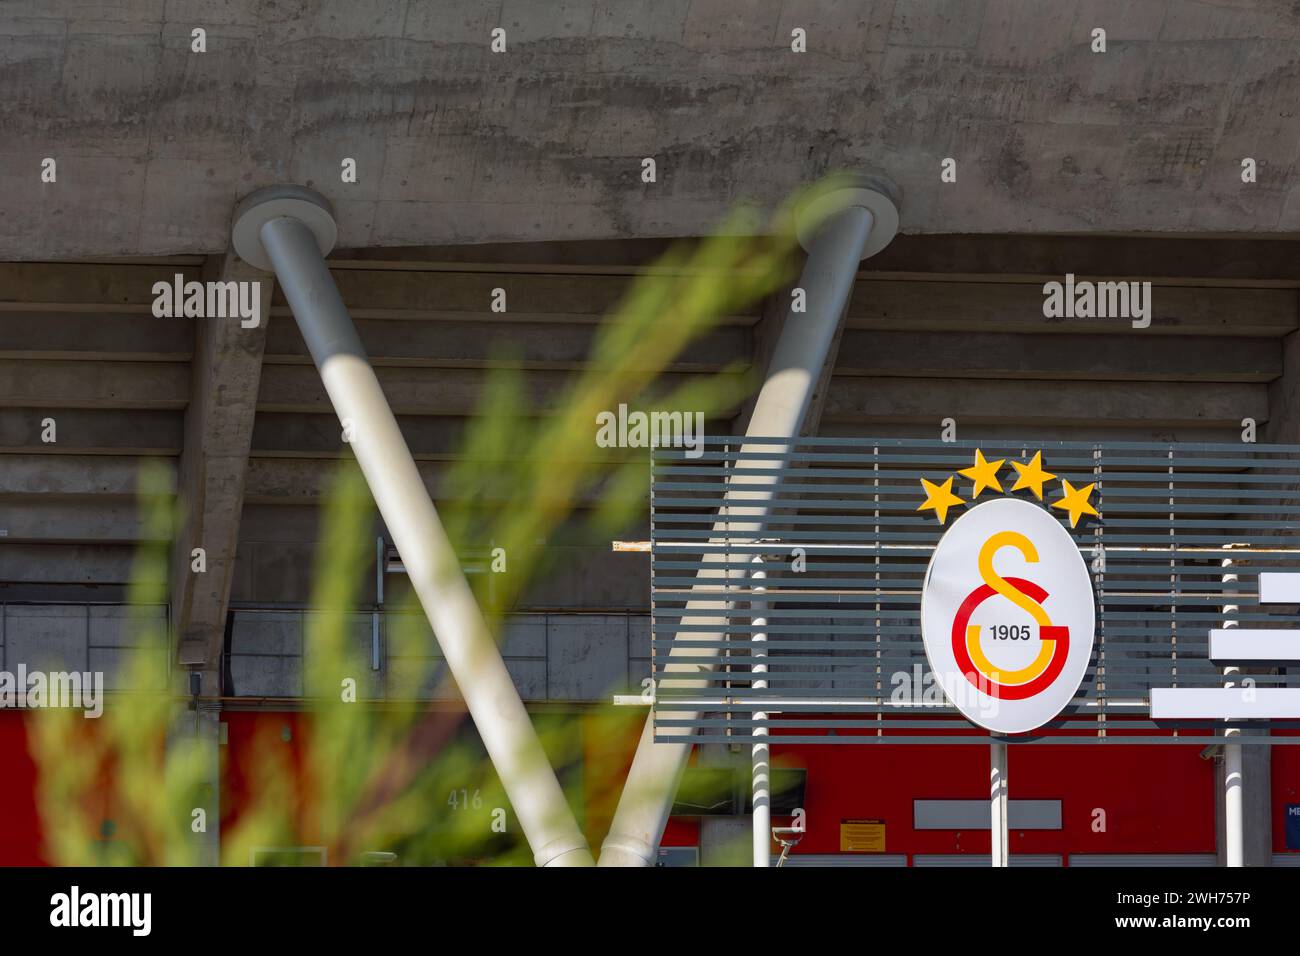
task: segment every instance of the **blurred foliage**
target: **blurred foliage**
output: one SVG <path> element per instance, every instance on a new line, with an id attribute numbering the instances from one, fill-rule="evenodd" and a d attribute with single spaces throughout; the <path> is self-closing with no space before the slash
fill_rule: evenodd
<path id="1" fill-rule="evenodd" d="M 167 469 L 159 464 L 142 470 L 139 501 L 149 527 L 130 593 L 135 650 L 123 685 L 138 689 L 109 697 L 101 720 L 85 720 L 79 711 L 43 710 L 30 714 L 31 742 L 39 773 L 39 801 L 50 861 L 66 865 L 196 864 L 201 838 L 192 833 L 193 808 L 213 805 L 204 790 L 211 761 L 219 758 L 224 790 L 236 774 L 244 783 L 241 812 L 221 825 L 221 863 L 294 862 L 263 852 L 268 847 L 325 847 L 329 864 L 379 863 L 375 854 L 394 854 L 401 865 L 471 862 L 524 865 L 532 860 L 502 788 L 464 713 L 445 698 L 455 698 L 424 617 L 407 588 L 384 610 L 389 669 L 385 700 L 370 702 L 369 620 L 359 640 L 360 570 L 373 562 L 374 505 L 354 460 L 345 460 L 325 501 L 311 611 L 304 616 L 304 712 L 263 721 L 238 757 L 199 732 L 203 723 L 167 666 L 170 648 L 165 621 L 145 612 L 168 602 L 165 579 L 174 518 Z M 736 211 L 711 238 L 675 247 L 633 282 L 624 300 L 597 330 L 590 360 L 540 419 L 530 412 L 523 373 L 504 355 L 488 377 L 479 411 L 439 494 L 442 515 L 461 558 L 503 548 L 508 571 L 473 575 L 472 584 L 492 631 L 565 549 L 555 545 L 571 534 L 597 541 L 645 524 L 650 459 L 646 449 L 599 449 L 594 440 L 598 413 L 619 407 L 730 414 L 758 382 L 736 366 L 669 386 L 663 373 L 692 341 L 788 282 L 795 256 L 790 203 L 765 225 L 753 210 Z M 613 707 L 568 714 L 537 709 L 534 722 L 580 821 L 587 810 L 589 831 L 612 811 L 645 710 Z"/>

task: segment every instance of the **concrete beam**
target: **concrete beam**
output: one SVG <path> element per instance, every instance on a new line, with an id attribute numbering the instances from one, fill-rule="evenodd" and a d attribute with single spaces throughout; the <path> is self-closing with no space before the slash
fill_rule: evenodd
<path id="1" fill-rule="evenodd" d="M 174 542 L 171 573 L 172 622 L 182 661 L 201 662 L 203 696 L 220 695 L 220 662 L 237 547 L 245 481 L 265 344 L 272 279 L 229 254 L 210 265 L 213 280 L 259 282 L 263 322 L 255 328 L 243 328 L 238 318 L 206 318 L 196 320 L 195 356 L 185 423 L 184 446 L 178 468 L 178 489 L 184 517 Z M 194 548 L 204 548 L 207 571 L 195 574 L 190 567 Z"/>
<path id="2" fill-rule="evenodd" d="M 271 411 L 262 407 L 256 416 L 252 440 L 252 453 L 257 456 L 278 457 L 300 456 L 311 457 L 341 457 L 346 450 L 337 416 L 331 412 L 318 411 L 311 414 Z M 458 449 L 468 419 L 461 417 L 409 416 L 399 419 L 399 424 L 412 451 L 417 457 L 450 457 Z"/>
<path id="3" fill-rule="evenodd" d="M 283 542 L 315 545 L 319 542 L 323 512 L 318 499 L 299 502 L 279 500 L 267 502 L 245 502 L 242 514 L 240 542 Z M 609 552 L 611 534 L 641 538 L 649 535 L 648 517 L 630 520 L 628 527 L 614 532 L 595 526 L 588 511 L 580 504 L 572 514 L 557 526 L 545 546 L 594 546 Z M 485 555 L 489 544 L 486 540 L 481 543 Z M 599 499 L 593 499 L 593 504 L 599 504 Z"/>
<path id="4" fill-rule="evenodd" d="M 54 454 L 108 454 L 165 457 L 178 455 L 181 447 L 184 412 L 177 410 L 160 410 L 142 409 L 129 411 L 97 408 L 61 408 L 52 416 L 50 407 L 0 408 L 0 453 L 12 451 L 27 453 Z M 54 417 L 57 425 L 57 442 L 49 444 L 42 440 L 45 429 L 42 423 L 47 417 Z"/>
<path id="5" fill-rule="evenodd" d="M 338 418 L 331 413 L 315 412 L 311 414 L 273 411 L 260 407 L 254 429 L 253 454 L 270 457 L 337 457 L 345 452 Z M 447 459 L 457 455 L 462 447 L 465 428 L 472 422 L 466 415 L 416 415 L 400 415 L 398 421 L 404 437 L 414 456 L 419 459 Z M 643 449 L 600 449 L 593 442 L 589 449 L 590 461 L 606 461 L 620 459 L 630 454 L 645 454 Z M 726 435 L 731 430 L 726 421 L 705 419 L 705 434 Z"/>
<path id="6" fill-rule="evenodd" d="M 135 545 L 37 544 L 14 543 L 0 548 L 0 583 L 41 584 L 123 584 L 131 581 L 137 550 Z"/>
<path id="7" fill-rule="evenodd" d="M 150 314 L 140 314 L 88 311 L 53 313 L 49 311 L 18 311 L 0 310 L 0 359 L 62 359 L 188 362 L 192 354 L 194 328 L 186 319 L 156 318 Z"/>
<path id="8" fill-rule="evenodd" d="M 597 331 L 593 323 L 514 322 L 510 316 L 488 314 L 474 321 L 421 321 L 406 319 L 361 319 L 355 325 L 373 364 L 414 367 L 475 368 L 502 366 L 535 369 L 577 369 L 585 367 Z M 712 371 L 746 356 L 744 328 L 732 326 L 715 329 L 687 347 L 671 368 L 680 371 Z M 266 362 L 310 364 L 310 357 L 295 324 L 287 321 L 274 323 L 268 331 Z"/>
<path id="9" fill-rule="evenodd" d="M 957 281 L 977 281 L 981 275 L 998 274 L 1004 280 L 1040 284 L 1073 273 L 1077 276 L 1153 280 L 1159 285 L 1217 285 L 1295 287 L 1300 281 L 1300 269 L 1291 240 L 1262 238 L 1247 242 L 1227 237 L 1199 237 L 1192 243 L 1184 237 L 1136 236 L 1040 235 L 914 235 L 901 235 L 884 251 L 864 264 L 864 273 L 877 277 L 943 277 Z"/>
<path id="10" fill-rule="evenodd" d="M 163 409 L 184 409 L 188 400 L 189 370 L 185 364 L 170 362 L 139 362 L 0 359 L 0 404 L 12 407 L 27 406 L 50 409 L 80 408 Z"/>
<path id="11" fill-rule="evenodd" d="M 64 308 L 94 312 L 150 312 L 154 297 L 152 287 L 156 281 L 170 280 L 179 272 L 188 281 L 201 279 L 202 260 L 195 256 L 182 259 L 167 259 L 142 262 L 65 263 L 61 262 L 0 262 L 0 310 L 48 310 Z"/>
<path id="12" fill-rule="evenodd" d="M 453 319 L 465 318 L 464 313 L 487 313 L 497 320 L 598 322 L 618 305 L 633 283 L 633 275 L 551 275 L 480 272 L 410 271 L 343 268 L 332 270 L 332 276 L 347 307 L 359 317 L 381 317 L 386 314 L 414 314 Z M 489 312 L 497 288 L 505 291 L 507 312 Z M 273 307 L 288 309 L 282 295 L 273 298 Z"/>
<path id="13" fill-rule="evenodd" d="M 440 369 L 389 366 L 376 369 L 377 377 L 394 412 L 400 415 L 467 416 L 475 414 L 481 405 L 486 378 L 482 370 Z M 332 407 L 318 374 L 312 366 L 278 365 L 266 367 L 257 401 L 259 412 L 324 412 Z M 522 376 L 522 386 L 528 410 L 543 412 L 557 405 L 567 392 L 571 379 L 568 372 L 532 369 Z M 667 372 L 657 379 L 654 387 L 657 394 L 667 394 L 695 376 Z"/>
<path id="14" fill-rule="evenodd" d="M 255 457 L 250 460 L 245 490 L 245 504 L 316 504 L 326 492 L 338 466 L 337 459 Z M 442 462 L 419 461 L 417 465 L 430 496 L 437 500 L 447 500 L 450 494 L 446 484 L 450 469 Z M 601 488 L 586 488 L 578 500 L 579 504 L 594 504 L 601 500 Z M 502 499 L 512 488 L 502 487 L 481 489 L 480 493 L 488 500 Z"/>
<path id="15" fill-rule="evenodd" d="M 1240 440 L 1241 424 L 1224 422 L 1202 426 L 1190 425 L 1161 425 L 1138 421 L 1098 423 L 1078 420 L 1061 422 L 1031 421 L 1006 423 L 984 422 L 967 422 L 963 415 L 959 419 L 958 436 L 963 439 L 1004 439 L 1016 441 L 1148 441 L 1157 442 L 1192 441 L 1215 442 Z M 824 422 L 818 434 L 827 437 L 849 437 L 914 438 L 919 434 L 938 439 L 941 427 L 937 421 L 928 422 L 928 427 L 918 428 L 918 422 L 872 422 L 869 427 L 854 421 Z"/>
<path id="16" fill-rule="evenodd" d="M 1134 331 L 1130 319 L 1049 319 L 1043 315 L 1042 283 L 908 281 L 859 279 L 850 303 L 846 323 L 849 329 L 875 329 L 886 331 L 1032 332 L 1090 334 L 1237 336 L 1282 336 L 1298 328 L 1297 306 L 1295 290 L 1210 287 L 1152 286 L 1152 326 Z M 1053 277 L 1062 281 L 1064 273 Z"/>
<path id="17" fill-rule="evenodd" d="M 887 248 L 862 264 L 862 276 L 873 279 L 928 279 L 973 282 L 996 275 L 1001 282 L 1043 283 L 1071 272 L 1079 276 L 1153 280 L 1159 285 L 1300 287 L 1300 265 L 1294 254 L 1294 242 L 1285 239 L 1201 237 L 1190 243 L 1185 237 L 1088 235 L 996 234 L 942 234 L 899 234 Z M 632 238 L 618 239 L 362 248 L 335 251 L 330 260 L 330 269 L 384 269 L 467 272 L 630 275 L 658 258 L 674 243 L 672 239 Z"/>
<path id="18" fill-rule="evenodd" d="M 1070 417 L 1056 421 L 1014 417 L 1007 409 L 996 409 L 979 417 L 959 415 L 959 434 L 970 437 L 1058 440 L 1177 441 L 1239 441 L 1241 422 L 1221 417 L 1205 421 L 1171 421 L 1145 420 L 1135 413 L 1129 417 L 1092 420 L 1076 409 Z M 327 414 L 258 413 L 254 434 L 254 455 L 269 458 L 335 458 L 345 451 L 336 417 Z M 933 418 L 933 410 L 921 405 L 919 410 L 906 381 L 892 380 L 891 386 L 902 386 L 907 403 L 899 408 L 900 419 L 891 418 L 887 410 L 868 419 L 857 417 L 823 418 L 818 434 L 826 436 L 860 437 L 867 432 L 878 437 L 916 437 L 918 425 L 933 427 L 936 438 L 939 432 L 938 420 L 952 412 Z M 463 417 L 404 416 L 398 421 L 416 459 L 429 460 L 450 459 L 458 452 L 468 419 Z M 729 422 L 706 422 L 706 434 L 735 434 L 735 421 Z M 966 392 L 991 390 L 991 395 L 1004 394 L 1003 383 L 966 383 Z M 0 426 L 5 415 L 0 411 Z"/>
<path id="19" fill-rule="evenodd" d="M 1277 339 L 1187 336 L 1142 338 L 1142 333 L 1028 335 L 1012 333 L 882 332 L 853 329 L 845 333 L 835 371 L 837 375 L 1078 380 L 1224 382 L 1270 382 L 1282 373 L 1282 355 Z"/>
<path id="20" fill-rule="evenodd" d="M 973 424 L 1023 423 L 1112 425 L 1122 423 L 1146 426 L 1239 426 L 1242 419 L 1250 416 L 1263 423 L 1269 415 L 1266 384 L 1133 383 L 1121 389 L 1107 382 L 985 381 L 973 389 L 968 381 L 929 378 L 899 379 L 844 376 L 832 381 L 825 414 L 827 420 L 865 424 L 901 421 L 936 425 L 943 417 L 956 417 L 959 428 Z"/>
<path id="21" fill-rule="evenodd" d="M 94 495 L 98 501 L 111 497 L 134 498 L 138 490 L 139 460 L 135 457 L 100 455 L 11 454 L 5 457 L 0 465 L 0 495 L 68 496 L 73 495 L 83 496 Z M 175 469 L 169 461 L 165 466 Z"/>
<path id="22" fill-rule="evenodd" d="M 340 209 L 341 247 L 703 234 L 742 197 L 772 204 L 829 169 L 876 165 L 891 172 L 909 197 L 908 232 L 1290 232 L 1300 223 L 1300 172 L 1292 163 L 1300 116 L 1284 107 L 1300 98 L 1300 15 L 1287 3 L 1142 5 L 1103 17 L 1113 32 L 1103 69 L 1069 0 L 1024 4 L 858 0 L 785 6 L 699 0 L 661 5 L 578 2 L 556 17 L 522 1 L 497 5 L 344 5 L 308 0 L 284 8 L 254 0 L 136 5 L 109 30 L 75 9 L 26 1 L 7 4 L 6 60 L 23 66 L 11 76 L 3 119 L 7 137 L 0 193 L 11 198 L 0 258 L 219 252 L 225 245 L 231 196 L 282 179 L 316 183 Z M 192 23 L 210 27 L 202 64 L 183 70 Z M 942 157 L 958 157 L 960 186 L 936 189 Z M 1239 160 L 1249 154 L 1261 161 L 1261 183 L 1243 186 Z M 59 159 L 58 183 L 40 183 L 40 159 Z M 657 183 L 640 182 L 641 158 L 658 159 Z M 357 183 L 339 181 L 342 157 L 358 160 Z M 508 53 L 490 51 L 491 29 L 508 30 Z M 790 52 L 793 27 L 807 29 L 808 52 Z"/>
<path id="23" fill-rule="evenodd" d="M 143 518 L 137 501 L 133 498 L 68 498 L 49 496 L 42 499 L 29 498 L 0 500 L 0 533 L 6 545 L 21 542 L 131 544 L 150 539 L 164 541 L 168 538 L 151 531 Z M 50 467 L 57 467 L 58 458 L 50 458 Z"/>

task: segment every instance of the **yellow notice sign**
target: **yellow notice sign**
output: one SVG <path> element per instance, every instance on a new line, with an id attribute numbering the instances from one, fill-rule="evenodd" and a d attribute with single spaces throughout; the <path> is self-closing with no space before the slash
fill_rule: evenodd
<path id="1" fill-rule="evenodd" d="M 882 853 L 885 851 L 885 821 L 878 819 L 842 819 L 840 826 L 840 852 Z"/>

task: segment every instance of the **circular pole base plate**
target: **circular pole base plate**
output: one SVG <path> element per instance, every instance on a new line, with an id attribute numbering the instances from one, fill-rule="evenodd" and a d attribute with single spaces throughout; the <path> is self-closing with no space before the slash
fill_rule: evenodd
<path id="1" fill-rule="evenodd" d="M 893 199 L 880 189 L 869 186 L 852 186 L 822 194 L 811 201 L 798 213 L 796 227 L 798 239 L 805 251 L 809 250 L 813 239 L 831 216 L 850 207 L 861 207 L 871 212 L 873 219 L 871 231 L 860 257 L 864 260 L 883 250 L 897 234 L 899 225 L 899 211 Z"/>
<path id="2" fill-rule="evenodd" d="M 322 256 L 326 256 L 333 248 L 337 238 L 337 227 L 330 202 L 310 188 L 294 185 L 276 185 L 256 190 L 240 202 L 235 211 L 232 228 L 232 244 L 238 256 L 258 269 L 272 272 L 272 265 L 261 240 L 261 228 L 267 222 L 278 217 L 291 217 L 303 222 L 313 233 Z"/>

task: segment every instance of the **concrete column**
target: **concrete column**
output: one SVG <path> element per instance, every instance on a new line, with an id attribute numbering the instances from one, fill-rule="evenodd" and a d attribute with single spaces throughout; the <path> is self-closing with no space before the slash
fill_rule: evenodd
<path id="1" fill-rule="evenodd" d="M 1243 837 L 1243 864 L 1248 867 L 1271 866 L 1273 857 L 1272 830 L 1271 745 L 1259 744 L 1246 744 L 1240 747 L 1242 771 L 1246 784 L 1242 795 Z M 1243 736 L 1251 735 L 1247 731 Z"/>
<path id="2" fill-rule="evenodd" d="M 699 843 L 701 867 L 744 867 L 754 865 L 751 854 L 752 828 L 749 815 L 716 816 L 701 817 Z M 707 744 L 700 747 L 696 765 L 702 768 L 726 768 L 733 772 L 733 778 L 738 784 L 746 778 L 749 765 L 747 758 L 749 748 L 741 745 Z"/>
<path id="3" fill-rule="evenodd" d="M 177 496 L 182 513 L 181 526 L 173 546 L 170 573 L 171 622 L 181 666 L 201 673 L 203 695 L 214 699 L 222 694 L 222 651 L 242 512 L 245 486 L 274 279 L 229 254 L 210 261 L 205 278 L 226 282 L 257 282 L 261 319 L 256 327 L 244 328 L 238 316 L 197 318 L 189 404 L 185 416 L 184 444 L 177 472 Z M 205 571 L 193 571 L 193 550 L 202 548 Z"/>
<path id="4" fill-rule="evenodd" d="M 1232 745 L 1240 755 L 1236 763 L 1228 764 L 1226 747 L 1214 748 L 1215 779 L 1216 862 L 1219 866 L 1238 865 L 1250 867 L 1272 866 L 1272 832 L 1271 745 L 1242 743 Z M 1230 865 L 1228 849 L 1231 839 L 1225 799 L 1229 789 L 1229 778 L 1235 775 L 1239 780 L 1240 820 L 1239 863 Z M 1262 730 L 1246 728 L 1240 732 L 1239 740 L 1262 734 Z"/>
<path id="5" fill-rule="evenodd" d="M 170 727 L 167 742 L 167 760 L 186 762 L 184 778 L 197 780 L 197 786 L 188 805 L 180 808 L 185 817 L 181 822 L 187 835 L 185 851 L 176 858 L 168 861 L 170 865 L 220 866 L 220 748 L 221 714 L 219 701 L 201 701 L 195 711 L 184 705 L 179 707 Z"/>

